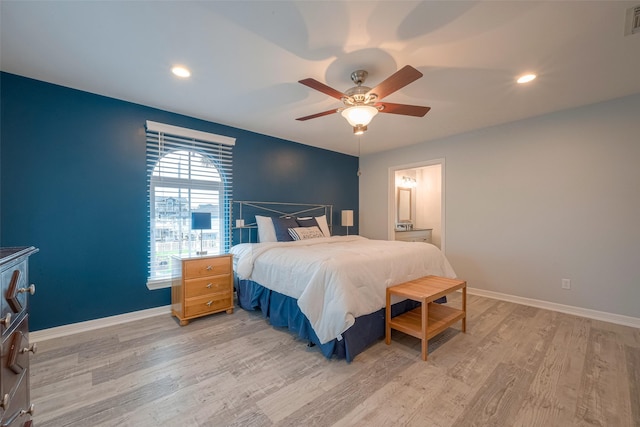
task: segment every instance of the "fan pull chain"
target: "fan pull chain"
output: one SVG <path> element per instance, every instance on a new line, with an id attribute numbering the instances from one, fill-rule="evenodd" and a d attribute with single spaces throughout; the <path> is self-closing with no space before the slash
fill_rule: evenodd
<path id="1" fill-rule="evenodd" d="M 362 174 L 360 167 L 360 155 L 361 151 L 360 150 L 361 136 L 358 136 L 358 166 L 357 175 L 359 178 Z"/>

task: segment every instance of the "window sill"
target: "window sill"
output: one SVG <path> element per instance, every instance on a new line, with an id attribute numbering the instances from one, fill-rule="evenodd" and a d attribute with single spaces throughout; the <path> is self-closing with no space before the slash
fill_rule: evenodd
<path id="1" fill-rule="evenodd" d="M 167 278 L 164 279 L 148 280 L 147 284 L 147 288 L 150 290 L 156 290 L 160 289 L 169 288 L 171 287 L 171 279 Z"/>

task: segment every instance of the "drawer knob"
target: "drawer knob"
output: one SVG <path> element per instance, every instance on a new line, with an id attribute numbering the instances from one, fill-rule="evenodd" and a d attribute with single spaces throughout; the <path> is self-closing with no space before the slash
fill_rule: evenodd
<path id="1" fill-rule="evenodd" d="M 212 265 L 208 265 L 206 268 L 207 271 L 209 271 L 213 269 L 213 266 Z"/>
<path id="2" fill-rule="evenodd" d="M 30 352 L 33 354 L 35 354 L 37 350 L 37 345 L 36 343 L 32 343 L 30 347 L 26 347 L 21 350 L 20 352 L 22 353 L 26 353 Z"/>
<path id="3" fill-rule="evenodd" d="M 209 283 L 205 286 L 210 289 L 211 287 L 212 289 L 212 283 Z"/>
<path id="4" fill-rule="evenodd" d="M 29 410 L 21 410 L 20 412 L 20 416 L 27 414 L 34 415 L 34 408 L 35 410 L 34 404 L 31 404 L 28 409 Z"/>
<path id="5" fill-rule="evenodd" d="M 10 396 L 9 394 L 5 394 L 0 402 L 0 407 L 1 407 L 6 410 L 9 406 L 10 402 Z"/>
<path id="6" fill-rule="evenodd" d="M 211 306 L 213 302 L 212 300 L 209 301 L 205 304 L 209 307 L 211 307 Z"/>
<path id="7" fill-rule="evenodd" d="M 30 286 L 26 288 L 22 288 L 18 289 L 17 293 L 23 293 L 28 292 L 32 295 L 36 294 L 35 293 L 35 286 L 36 285 L 32 284 Z"/>
<path id="8" fill-rule="evenodd" d="M 0 320 L 0 324 L 5 325 L 3 326 L 7 327 L 10 325 L 12 316 L 10 312 L 6 314 L 5 318 L 1 319 Z"/>

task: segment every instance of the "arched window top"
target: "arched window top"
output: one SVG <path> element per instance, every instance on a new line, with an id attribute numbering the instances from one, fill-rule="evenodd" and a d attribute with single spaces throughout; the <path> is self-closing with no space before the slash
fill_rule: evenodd
<path id="1" fill-rule="evenodd" d="M 217 167 L 212 159 L 196 151 L 190 150 L 176 150 L 168 153 L 159 159 L 152 173 L 153 177 L 206 181 L 221 182 L 221 177 Z"/>

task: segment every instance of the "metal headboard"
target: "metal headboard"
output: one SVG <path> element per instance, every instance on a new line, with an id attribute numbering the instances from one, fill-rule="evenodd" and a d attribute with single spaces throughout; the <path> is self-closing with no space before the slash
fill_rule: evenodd
<path id="1" fill-rule="evenodd" d="M 233 237 L 233 243 L 252 242 L 258 242 L 257 229 L 257 224 L 255 219 L 255 215 L 284 217 L 289 216 L 297 217 L 304 216 L 318 216 L 325 214 L 330 231 L 332 228 L 333 205 L 329 204 L 318 204 L 279 202 L 249 201 L 233 201 L 234 206 L 232 227 Z M 237 220 L 245 221 L 242 227 L 237 227 Z"/>

